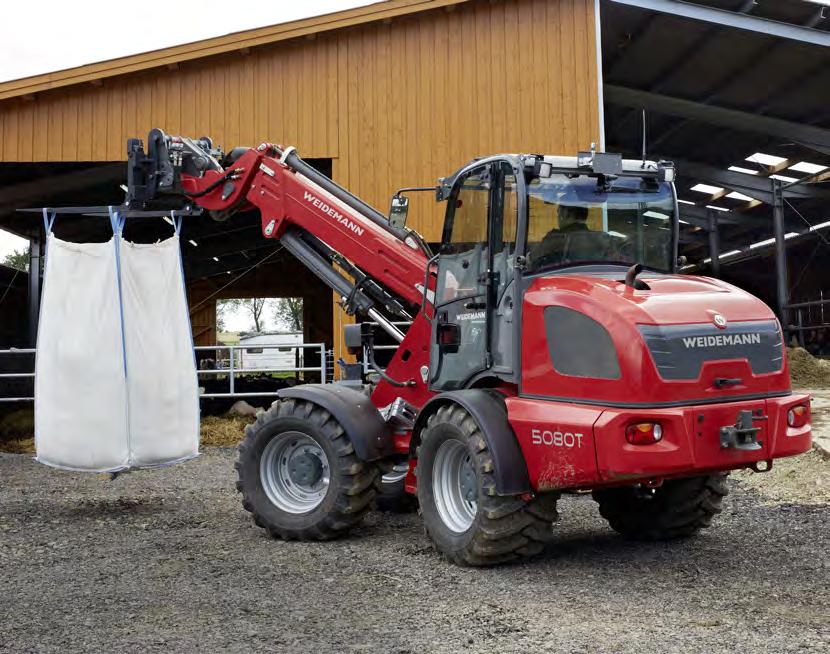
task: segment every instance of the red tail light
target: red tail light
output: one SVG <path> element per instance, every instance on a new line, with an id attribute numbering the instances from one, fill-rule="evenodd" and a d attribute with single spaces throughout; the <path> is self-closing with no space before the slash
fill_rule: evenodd
<path id="1" fill-rule="evenodd" d="M 626 430 L 626 439 L 629 443 L 639 445 L 647 445 L 659 442 L 662 438 L 662 429 L 661 424 L 645 422 L 629 425 Z"/>
<path id="2" fill-rule="evenodd" d="M 810 413 L 807 405 L 797 405 L 789 409 L 787 416 L 787 422 L 790 427 L 797 428 L 805 426 L 810 421 Z"/>

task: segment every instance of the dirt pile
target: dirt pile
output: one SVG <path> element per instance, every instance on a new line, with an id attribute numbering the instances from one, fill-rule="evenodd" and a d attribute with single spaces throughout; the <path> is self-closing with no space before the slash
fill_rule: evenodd
<path id="1" fill-rule="evenodd" d="M 830 361 L 814 357 L 802 347 L 788 348 L 788 359 L 791 378 L 793 386 L 807 388 L 830 388 Z"/>

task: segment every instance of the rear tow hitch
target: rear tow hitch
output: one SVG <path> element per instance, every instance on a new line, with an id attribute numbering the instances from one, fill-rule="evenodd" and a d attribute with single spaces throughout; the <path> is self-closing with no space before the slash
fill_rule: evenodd
<path id="1" fill-rule="evenodd" d="M 761 449 L 763 443 L 757 439 L 757 434 L 761 428 L 752 426 L 754 420 L 766 419 L 766 417 L 754 417 L 751 410 L 740 410 L 735 425 L 723 426 L 720 429 L 720 440 L 722 448 L 732 448 L 747 451 L 753 451 Z"/>

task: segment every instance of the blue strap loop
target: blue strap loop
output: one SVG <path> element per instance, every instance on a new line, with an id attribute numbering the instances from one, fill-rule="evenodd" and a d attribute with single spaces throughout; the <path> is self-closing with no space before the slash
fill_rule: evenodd
<path id="1" fill-rule="evenodd" d="M 42 210 L 43 212 L 44 229 L 47 234 L 51 232 L 57 213 L 55 210 L 50 210 L 44 207 Z"/>
<path id="2" fill-rule="evenodd" d="M 183 220 L 183 216 L 177 215 L 175 210 L 171 212 L 170 216 L 173 223 L 174 231 L 177 236 L 180 236 L 182 225 Z"/>
<path id="3" fill-rule="evenodd" d="M 118 210 L 110 206 L 108 208 L 110 220 L 114 235 L 115 261 L 116 265 L 117 285 L 121 327 L 122 347 L 124 376 L 127 377 L 128 372 L 125 331 L 124 324 L 124 309 L 122 280 L 121 253 L 120 249 L 121 235 L 125 220 Z"/>
<path id="4" fill-rule="evenodd" d="M 112 206 L 108 206 L 108 209 L 111 225 L 114 235 L 121 236 L 126 220 L 126 217 L 122 216 L 117 209 Z"/>

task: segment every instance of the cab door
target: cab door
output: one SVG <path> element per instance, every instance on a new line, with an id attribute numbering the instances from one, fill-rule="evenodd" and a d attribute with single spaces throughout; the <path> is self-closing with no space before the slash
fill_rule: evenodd
<path id="1" fill-rule="evenodd" d="M 430 361 L 430 386 L 436 390 L 462 389 L 473 376 L 489 367 L 488 292 L 489 253 L 488 248 L 488 231 L 490 214 L 493 203 L 494 169 L 493 164 L 484 164 L 467 172 L 457 179 L 449 197 L 438 262 L 434 318 L 432 322 L 432 343 Z"/>

